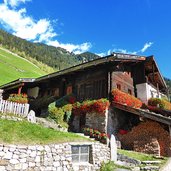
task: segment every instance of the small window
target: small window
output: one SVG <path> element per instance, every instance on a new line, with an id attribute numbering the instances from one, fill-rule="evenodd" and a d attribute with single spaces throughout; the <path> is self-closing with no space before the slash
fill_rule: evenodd
<path id="1" fill-rule="evenodd" d="M 72 151 L 72 161 L 76 163 L 83 162 L 89 162 L 89 156 L 90 146 L 86 145 L 75 145 L 77 146 L 73 146 L 71 147 Z"/>
<path id="2" fill-rule="evenodd" d="M 117 89 L 121 90 L 121 85 L 119 84 L 117 84 Z"/>
<path id="3" fill-rule="evenodd" d="M 68 95 L 72 93 L 72 86 L 71 85 L 67 87 L 66 94 Z"/>
<path id="4" fill-rule="evenodd" d="M 128 94 L 132 95 L 132 90 L 130 89 L 128 89 Z"/>

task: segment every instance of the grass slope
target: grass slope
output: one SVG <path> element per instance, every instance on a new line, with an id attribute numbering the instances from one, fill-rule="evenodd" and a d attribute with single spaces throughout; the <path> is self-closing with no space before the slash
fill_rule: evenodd
<path id="1" fill-rule="evenodd" d="M 73 133 L 56 131 L 51 129 L 45 128 L 39 125 L 29 123 L 29 122 L 24 121 L 18 122 L 20 121 L 12 121 L 8 120 L 0 119 L 0 143 L 13 144 L 27 144 L 31 145 L 36 144 L 41 144 L 60 143 L 66 142 L 81 141 L 91 141 L 86 138 Z"/>
<path id="2" fill-rule="evenodd" d="M 11 53 L 4 50 L 0 48 L 0 76 L 1 74 L 0 81 L 0 85 L 4 84 L 11 81 L 15 80 L 19 78 L 32 78 L 41 76 L 46 74 L 45 72 L 40 69 L 35 65 L 25 59 Z"/>

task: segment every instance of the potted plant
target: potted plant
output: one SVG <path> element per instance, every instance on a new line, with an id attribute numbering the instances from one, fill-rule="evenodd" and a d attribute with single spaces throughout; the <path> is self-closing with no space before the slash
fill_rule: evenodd
<path id="1" fill-rule="evenodd" d="M 86 136 L 90 135 L 90 128 L 85 128 L 84 131 L 85 129 L 84 134 L 84 135 L 88 135 Z"/>
<path id="2" fill-rule="evenodd" d="M 94 138 L 94 131 L 91 127 L 89 130 L 89 132 L 90 138 Z"/>
<path id="3" fill-rule="evenodd" d="M 108 138 L 109 138 L 107 134 L 105 133 L 101 133 L 100 136 L 100 142 L 105 143 L 103 144 L 107 144 Z"/>
<path id="4" fill-rule="evenodd" d="M 101 135 L 100 131 L 96 130 L 94 130 L 94 138 L 97 140 L 101 139 L 100 138 L 100 133 Z"/>

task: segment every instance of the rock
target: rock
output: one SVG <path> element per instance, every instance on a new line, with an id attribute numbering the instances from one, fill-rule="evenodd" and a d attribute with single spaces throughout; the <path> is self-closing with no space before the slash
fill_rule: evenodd
<path id="1" fill-rule="evenodd" d="M 144 167 L 140 167 L 140 169 L 145 171 L 146 170 L 148 171 L 151 170 L 149 171 L 153 170 L 151 171 L 158 170 L 159 170 L 159 166 L 146 166 Z"/>
<path id="2" fill-rule="evenodd" d="M 7 166 L 9 162 L 8 160 L 0 159 L 0 166 Z"/>
<path id="3" fill-rule="evenodd" d="M 22 166 L 22 170 L 24 170 L 28 168 L 28 164 L 27 163 L 23 163 Z"/>
<path id="4" fill-rule="evenodd" d="M 32 123 L 36 123 L 36 120 L 35 113 L 32 109 L 28 114 L 27 116 L 27 120 Z"/>
<path id="5" fill-rule="evenodd" d="M 0 171 L 6 171 L 6 170 L 5 166 L 0 166 Z"/>
<path id="6" fill-rule="evenodd" d="M 3 158 L 6 159 L 12 159 L 12 157 L 13 153 L 11 152 L 7 152 L 4 156 Z"/>
<path id="7" fill-rule="evenodd" d="M 18 164 L 19 162 L 19 160 L 15 159 L 11 159 L 9 162 L 14 165 Z"/>
<path id="8" fill-rule="evenodd" d="M 160 164 L 162 162 L 160 161 L 142 161 L 142 164 Z"/>
<path id="9" fill-rule="evenodd" d="M 5 154 L 5 152 L 1 151 L 0 153 L 0 157 L 3 157 Z"/>

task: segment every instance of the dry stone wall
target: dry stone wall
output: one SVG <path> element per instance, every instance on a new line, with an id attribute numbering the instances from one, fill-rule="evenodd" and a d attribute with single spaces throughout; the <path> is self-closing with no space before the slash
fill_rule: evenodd
<path id="1" fill-rule="evenodd" d="M 97 113 L 93 112 L 95 113 L 86 113 L 86 124 L 85 126 L 95 129 L 97 129 L 101 132 L 103 132 L 107 133 L 107 127 L 108 115 L 108 111 L 107 109 L 104 115 Z"/>
<path id="2" fill-rule="evenodd" d="M 75 142 L 73 143 L 54 144 L 50 145 L 37 145 L 33 146 L 17 145 L 6 145 L 0 144 L 0 170 L 3 171 L 9 171 L 13 170 L 28 171 L 32 170 L 37 171 L 72 171 L 70 170 L 77 171 L 94 171 L 99 169 L 103 161 L 107 161 L 110 160 L 110 152 L 109 148 L 105 145 L 98 142 L 87 142 L 81 143 L 82 142 L 77 143 Z M 73 163 L 72 160 L 72 153 L 71 146 L 73 145 L 89 145 L 91 148 L 90 155 L 91 159 L 89 163 Z"/>

